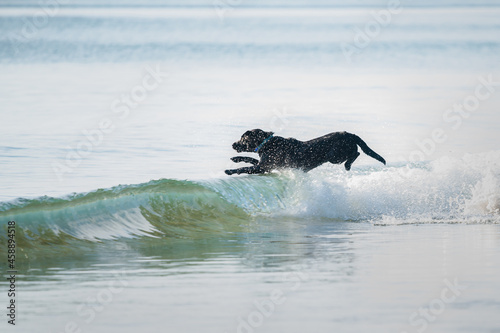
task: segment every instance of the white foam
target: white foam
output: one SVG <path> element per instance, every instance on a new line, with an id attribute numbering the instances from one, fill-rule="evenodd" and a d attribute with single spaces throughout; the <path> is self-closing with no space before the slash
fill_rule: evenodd
<path id="1" fill-rule="evenodd" d="M 376 223 L 426 223 L 450 222 L 455 223 L 500 222 L 500 150 L 487 153 L 468 154 L 460 158 L 444 157 L 437 160 L 417 165 L 404 165 L 359 169 L 347 172 L 337 166 L 331 166 L 313 171 L 307 174 L 293 171 L 283 172 L 281 176 L 288 179 L 287 195 L 284 200 L 286 208 L 277 213 L 305 217 L 310 216 L 346 220 L 370 220 Z"/>

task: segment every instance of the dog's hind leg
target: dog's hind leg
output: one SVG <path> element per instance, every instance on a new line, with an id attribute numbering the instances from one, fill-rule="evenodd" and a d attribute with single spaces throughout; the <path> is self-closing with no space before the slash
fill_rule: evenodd
<path id="1" fill-rule="evenodd" d="M 351 168 L 352 164 L 357 158 L 360 154 L 360 153 L 356 151 L 356 152 L 347 159 L 344 165 L 346 170 L 349 171 Z"/>

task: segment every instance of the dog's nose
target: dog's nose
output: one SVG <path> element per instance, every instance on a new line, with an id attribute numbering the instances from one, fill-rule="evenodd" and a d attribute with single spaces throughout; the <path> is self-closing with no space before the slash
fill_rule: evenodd
<path id="1" fill-rule="evenodd" d="M 232 148 L 236 150 L 237 146 L 237 142 L 235 142 L 234 144 L 233 142 Z"/>

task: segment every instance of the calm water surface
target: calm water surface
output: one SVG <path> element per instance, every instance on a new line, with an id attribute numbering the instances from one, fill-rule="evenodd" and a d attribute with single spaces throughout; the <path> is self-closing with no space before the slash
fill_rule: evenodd
<path id="1" fill-rule="evenodd" d="M 277 1 L 264 5 L 244 1 L 219 11 L 210 4 L 133 7 L 107 4 L 63 7 L 30 36 L 21 34 L 41 7 L 0 6 L 0 269 L 7 271 L 7 221 L 17 221 L 17 327 L 8 326 L 4 310 L 1 332 L 303 332 L 499 332 L 500 202 L 499 100 L 500 9 L 496 2 L 422 3 L 417 7 L 402 2 L 402 12 L 391 15 L 391 22 L 363 47 L 355 44 L 357 30 L 361 32 L 388 3 L 372 1 L 355 7 L 319 1 L 294 8 Z M 233 166 L 231 145 L 248 128 L 272 129 L 277 135 L 307 140 L 336 130 L 356 133 L 388 161 L 387 167 L 362 155 L 348 174 L 341 166 L 325 165 L 309 173 L 284 171 L 262 176 L 225 177 L 223 170 Z M 471 100 L 478 90 L 489 95 L 460 114 L 455 107 Z M 8 284 L 0 281 L 0 307 L 6 309 Z M 358 47 L 355 54 L 347 58 L 341 47 L 348 44 Z M 442 134 L 437 141 L 432 134 L 438 129 Z"/>

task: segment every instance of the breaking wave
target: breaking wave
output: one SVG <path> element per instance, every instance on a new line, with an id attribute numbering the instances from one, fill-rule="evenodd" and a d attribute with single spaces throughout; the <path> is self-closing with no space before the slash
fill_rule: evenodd
<path id="1" fill-rule="evenodd" d="M 446 157 L 433 161 L 416 165 L 406 164 L 359 169 L 347 172 L 337 166 L 322 167 L 307 174 L 299 171 L 281 171 L 269 175 L 229 177 L 199 181 L 163 179 L 136 185 L 123 185 L 59 198 L 41 197 L 34 199 L 19 198 L 13 201 L 0 203 L 0 221 L 4 227 L 10 219 L 16 221 L 21 242 L 45 244 L 58 243 L 74 239 L 95 242 L 128 238 L 183 238 L 194 239 L 222 233 L 243 232 L 263 219 L 268 222 L 273 219 L 297 218 L 302 219 L 318 218 L 330 220 L 333 224 L 338 221 L 355 221 L 382 224 L 435 223 L 500 223 L 500 150 L 488 153 L 466 155 L 461 158 Z M 0 238 L 6 239 L 6 228 L 0 229 Z"/>

